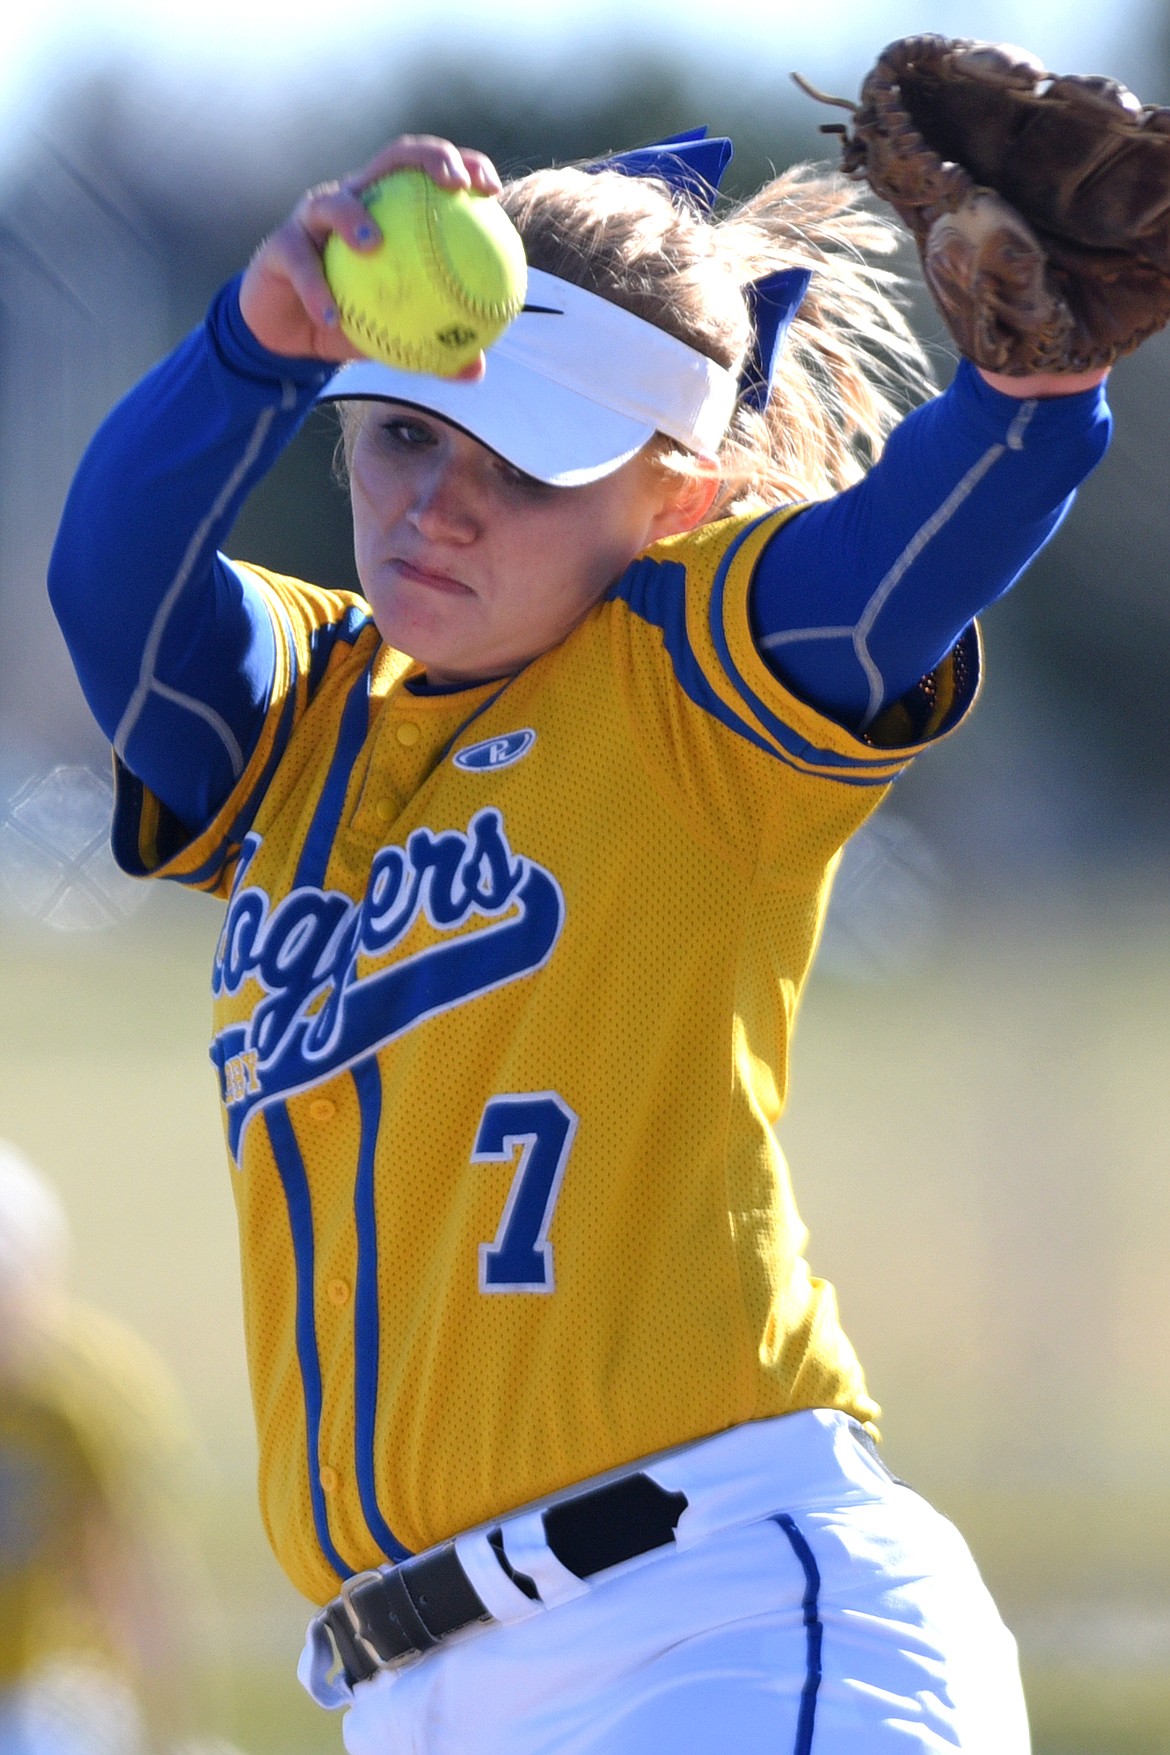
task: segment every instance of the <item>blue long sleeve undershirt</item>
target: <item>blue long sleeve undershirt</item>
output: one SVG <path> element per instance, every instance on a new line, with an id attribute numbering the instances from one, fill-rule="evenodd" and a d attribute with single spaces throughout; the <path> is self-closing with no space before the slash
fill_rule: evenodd
<path id="1" fill-rule="evenodd" d="M 229 795 L 261 731 L 276 657 L 271 623 L 254 586 L 219 551 L 244 500 L 294 435 L 331 370 L 320 362 L 286 359 L 262 349 L 242 322 L 236 281 L 219 293 L 204 324 L 122 399 L 92 440 L 70 490 L 50 567 L 50 594 L 90 708 L 123 760 L 194 834 L 206 825 Z M 1101 391 L 1030 403 L 1000 395 L 964 363 L 950 389 L 904 418 L 866 479 L 841 495 L 807 507 L 776 534 L 757 567 L 752 600 L 753 633 L 767 662 L 792 691 L 851 730 L 860 730 L 939 662 L 975 615 L 1004 592 L 1059 525 L 1076 487 L 1105 453 L 1111 427 Z"/>
<path id="2" fill-rule="evenodd" d="M 854 731 L 862 730 L 940 662 L 972 619 L 1007 591 L 1064 520 L 1079 484 L 1106 453 L 1112 424 L 1103 388 L 1065 397 L 1022 401 L 997 392 L 964 360 L 947 392 L 912 411 L 890 435 L 879 462 L 856 487 L 809 507 L 779 532 L 753 580 L 753 630 L 763 656 L 793 691 Z"/>

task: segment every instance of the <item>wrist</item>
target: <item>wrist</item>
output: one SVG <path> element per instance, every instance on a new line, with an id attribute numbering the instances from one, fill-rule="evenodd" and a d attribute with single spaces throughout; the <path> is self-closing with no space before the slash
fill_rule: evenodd
<path id="1" fill-rule="evenodd" d="M 220 290 L 212 304 L 208 319 L 219 354 L 228 365 L 247 376 L 280 383 L 292 382 L 316 390 L 324 384 L 336 369 L 335 365 L 319 359 L 287 355 L 267 348 L 247 322 L 240 300 L 242 277 L 238 275 Z"/>
<path id="2" fill-rule="evenodd" d="M 1110 368 L 1104 367 L 1081 373 L 1052 373 L 1015 376 L 992 372 L 976 365 L 975 369 L 988 385 L 999 392 L 1020 400 L 1066 396 L 1092 389 L 1104 383 Z"/>

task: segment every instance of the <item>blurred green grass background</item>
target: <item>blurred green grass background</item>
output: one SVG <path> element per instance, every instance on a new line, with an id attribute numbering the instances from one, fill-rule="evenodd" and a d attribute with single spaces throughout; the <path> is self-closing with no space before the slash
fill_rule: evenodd
<path id="1" fill-rule="evenodd" d="M 1113 890 L 1106 897 L 1053 900 L 1042 916 L 960 920 L 904 975 L 866 983 L 814 977 L 797 1034 L 792 1101 L 782 1129 L 817 1271 L 837 1284 L 845 1319 L 884 1407 L 887 1460 L 962 1525 L 1021 1644 L 1039 1755 L 1166 1755 L 1170 1750 L 1170 1032 L 1170 937 L 1166 903 Z M 0 1128 L 60 1186 L 76 1228 L 76 1291 L 133 1323 L 163 1354 L 187 1399 L 208 1462 L 192 1509 L 220 1617 L 208 1654 L 218 1688 L 219 1732 L 249 1751 L 309 1755 L 340 1749 L 339 1723 L 304 1700 L 293 1676 L 306 1610 L 268 1556 L 254 1503 L 252 1438 L 241 1341 L 234 1217 L 207 1047 L 207 973 L 219 912 L 213 903 L 152 895 L 135 921 L 99 934 L 4 931 L 0 938 L 8 1033 L 0 1063 Z"/>

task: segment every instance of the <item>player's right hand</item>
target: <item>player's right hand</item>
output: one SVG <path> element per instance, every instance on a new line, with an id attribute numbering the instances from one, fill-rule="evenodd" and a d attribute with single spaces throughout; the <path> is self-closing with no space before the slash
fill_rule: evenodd
<path id="1" fill-rule="evenodd" d="M 335 231 L 357 251 L 377 249 L 382 237 L 360 197 L 363 190 L 392 171 L 405 168 L 422 169 L 439 187 L 471 189 L 487 196 L 498 195 L 501 185 L 497 171 L 486 155 L 433 136 L 405 134 L 389 144 L 355 173 L 307 191 L 285 221 L 257 249 L 242 278 L 240 307 L 247 326 L 260 344 L 276 354 L 338 363 L 361 356 L 341 332 L 334 301 L 322 268 L 322 252 L 328 236 Z M 463 375 L 477 378 L 483 370 L 482 359 Z"/>

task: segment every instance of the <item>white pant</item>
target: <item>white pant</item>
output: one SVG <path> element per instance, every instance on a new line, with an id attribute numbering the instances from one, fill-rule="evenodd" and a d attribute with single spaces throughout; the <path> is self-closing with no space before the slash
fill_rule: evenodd
<path id="1" fill-rule="evenodd" d="M 546 1603 L 534 1603 L 509 1583 L 493 1557 L 487 1570 L 476 1531 L 458 1539 L 459 1554 L 499 1624 L 477 1625 L 355 1688 L 343 1731 L 349 1755 L 741 1755 L 904 1755 L 946 1750 L 1027 1755 L 1029 1741 L 1015 1650 L 959 1533 L 919 1496 L 900 1484 L 862 1447 L 845 1415 L 815 1410 L 747 1425 L 639 1465 L 665 1488 L 688 1494 L 675 1542 L 581 1583 L 543 1545 L 532 1513 L 502 1522 L 510 1564 L 535 1578 Z"/>

